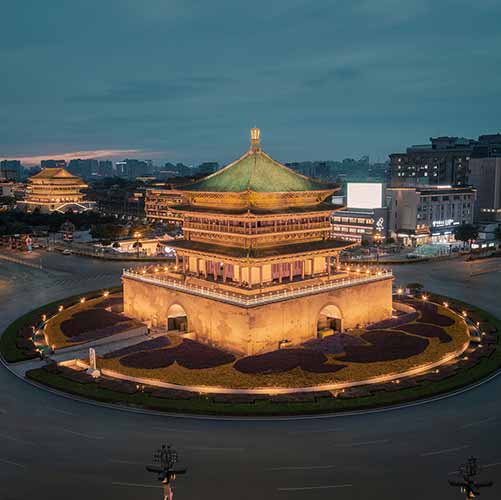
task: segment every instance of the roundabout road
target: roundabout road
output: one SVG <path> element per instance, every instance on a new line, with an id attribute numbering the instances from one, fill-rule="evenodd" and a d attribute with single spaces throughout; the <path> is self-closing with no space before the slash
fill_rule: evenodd
<path id="1" fill-rule="evenodd" d="M 313 499 L 435 499 L 459 498 L 459 493 L 447 485 L 448 475 L 471 454 L 477 455 L 486 467 L 486 474 L 498 484 L 482 493 L 482 498 L 498 498 L 501 490 L 501 449 L 498 444 L 501 427 L 501 377 L 463 394 L 432 403 L 399 410 L 357 416 L 285 421 L 223 421 L 134 414 L 73 401 L 38 389 L 18 379 L 5 369 L 0 370 L 0 499 L 7 500 L 34 498 L 57 500 L 111 499 L 161 499 L 161 493 L 156 478 L 143 470 L 153 450 L 162 442 L 169 442 L 176 446 L 190 473 L 176 481 L 176 499 Z M 80 292 L 117 285 L 122 264 L 69 256 L 42 255 L 43 270 L 0 260 L 0 331 L 15 318 L 39 305 Z M 501 262 L 500 258 L 471 266 L 461 261 L 409 265 L 393 268 L 399 284 L 417 280 L 435 291 L 466 300 L 501 316 L 501 292 L 499 285 Z"/>

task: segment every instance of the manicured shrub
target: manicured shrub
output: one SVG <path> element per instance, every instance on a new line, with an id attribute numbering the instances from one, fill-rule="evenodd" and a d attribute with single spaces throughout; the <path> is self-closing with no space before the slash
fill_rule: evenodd
<path id="1" fill-rule="evenodd" d="M 361 337 L 371 345 L 347 346 L 345 350 L 345 355 L 338 358 L 340 361 L 344 361 L 366 363 L 389 361 L 408 358 L 419 354 L 425 351 L 429 343 L 428 340 L 389 330 L 374 330 L 362 334 Z"/>
<path id="2" fill-rule="evenodd" d="M 60 328 L 64 335 L 68 337 L 77 337 L 86 332 L 90 332 L 96 330 L 105 328 L 127 320 L 128 318 L 120 314 L 107 311 L 101 308 L 93 308 L 86 310 L 76 312 L 68 319 L 62 322 Z"/>
<path id="3" fill-rule="evenodd" d="M 319 351 L 330 354 L 339 354 L 345 351 L 345 346 L 365 344 L 364 342 L 359 336 L 351 335 L 344 333 L 340 333 L 331 335 L 322 339 L 313 339 L 308 341 L 303 344 L 305 348 Z"/>
<path id="4" fill-rule="evenodd" d="M 326 356 L 320 351 L 308 349 L 284 349 L 258 355 L 245 357 L 239 360 L 234 364 L 234 368 L 239 372 L 252 374 L 285 372 L 298 367 L 306 371 L 318 373 L 335 372 L 340 370 L 345 367 L 342 365 L 324 364 L 327 360 Z"/>
<path id="5" fill-rule="evenodd" d="M 182 343 L 174 347 L 165 349 L 159 349 L 134 353 L 126 356 L 120 359 L 120 363 L 127 367 L 145 369 L 154 369 L 167 367 L 176 362 L 183 367 L 191 369 L 197 369 L 210 368 L 230 363 L 236 359 L 233 355 L 213 347 L 186 339 L 184 339 Z"/>
<path id="6" fill-rule="evenodd" d="M 143 351 L 150 350 L 167 347 L 170 343 L 169 339 L 164 336 L 142 342 L 137 344 L 119 349 L 115 351 L 109 352 L 102 357 L 106 359 L 114 358 L 118 358 L 127 355 Z"/>

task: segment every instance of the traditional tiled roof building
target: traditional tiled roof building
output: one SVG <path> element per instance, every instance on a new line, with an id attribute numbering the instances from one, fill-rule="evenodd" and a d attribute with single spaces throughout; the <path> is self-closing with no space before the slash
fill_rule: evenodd
<path id="1" fill-rule="evenodd" d="M 295 317 L 315 294 L 315 301 L 336 289 L 339 295 L 341 288 L 360 286 L 378 287 L 385 291 L 378 298 L 372 297 L 353 304 L 358 314 L 343 314 L 331 307 L 331 326 L 336 329 L 386 318 L 391 315 L 391 276 L 386 274 L 364 276 L 363 280 L 339 268 L 339 253 L 354 243 L 332 239 L 331 213 L 341 207 L 332 205 L 329 200 L 338 188 L 300 175 L 274 160 L 261 149 L 259 129 L 251 129 L 251 148 L 241 158 L 202 180 L 177 188 L 183 203 L 169 207 L 183 222 L 184 239 L 171 242 L 177 253 L 175 268 L 164 271 L 157 270 L 154 277 L 126 271 L 124 278 L 126 312 L 143 319 L 165 320 L 160 310 L 145 307 L 141 297 L 135 292 L 139 282 L 155 284 L 171 291 L 166 296 L 157 289 L 146 292 L 150 299 L 157 293 L 169 317 L 170 301 L 179 299 L 174 313 L 187 316 L 187 328 L 199 338 L 237 352 L 252 353 L 271 350 L 287 340 L 294 345 L 315 335 L 320 310 L 309 311 L 303 318 Z M 214 322 L 221 309 L 217 301 L 226 303 L 230 308 L 218 324 Z M 198 303 L 198 313 L 187 314 L 188 304 Z M 370 314 L 366 306 L 369 299 L 374 306 Z M 201 312 L 205 304 L 208 308 L 205 317 Z M 362 303 L 365 312 L 359 314 Z M 290 309 L 284 318 L 284 309 Z M 312 324 L 302 324 L 304 319 Z M 382 300 L 383 307 L 376 306 Z"/>
<path id="2" fill-rule="evenodd" d="M 85 196 L 81 191 L 88 187 L 80 178 L 72 174 L 63 168 L 44 168 L 42 171 L 29 178 L 26 198 L 18 204 L 30 212 L 38 208 L 42 212 L 51 212 L 55 211 L 64 212 L 70 211 L 78 212 L 88 210 L 93 207 L 93 203 L 85 200 Z"/>

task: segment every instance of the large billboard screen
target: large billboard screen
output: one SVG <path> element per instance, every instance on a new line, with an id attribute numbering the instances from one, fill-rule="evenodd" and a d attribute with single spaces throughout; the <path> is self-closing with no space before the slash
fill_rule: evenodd
<path id="1" fill-rule="evenodd" d="M 347 183 L 347 208 L 363 208 L 367 209 L 382 208 L 383 191 L 383 187 L 382 183 Z"/>

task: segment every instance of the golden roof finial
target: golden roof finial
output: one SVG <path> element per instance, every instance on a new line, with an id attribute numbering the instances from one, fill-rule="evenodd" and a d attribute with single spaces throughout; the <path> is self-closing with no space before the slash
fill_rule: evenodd
<path id="1" fill-rule="evenodd" d="M 252 127 L 250 131 L 251 147 L 251 149 L 255 151 L 260 149 L 260 129 L 256 127 Z"/>

